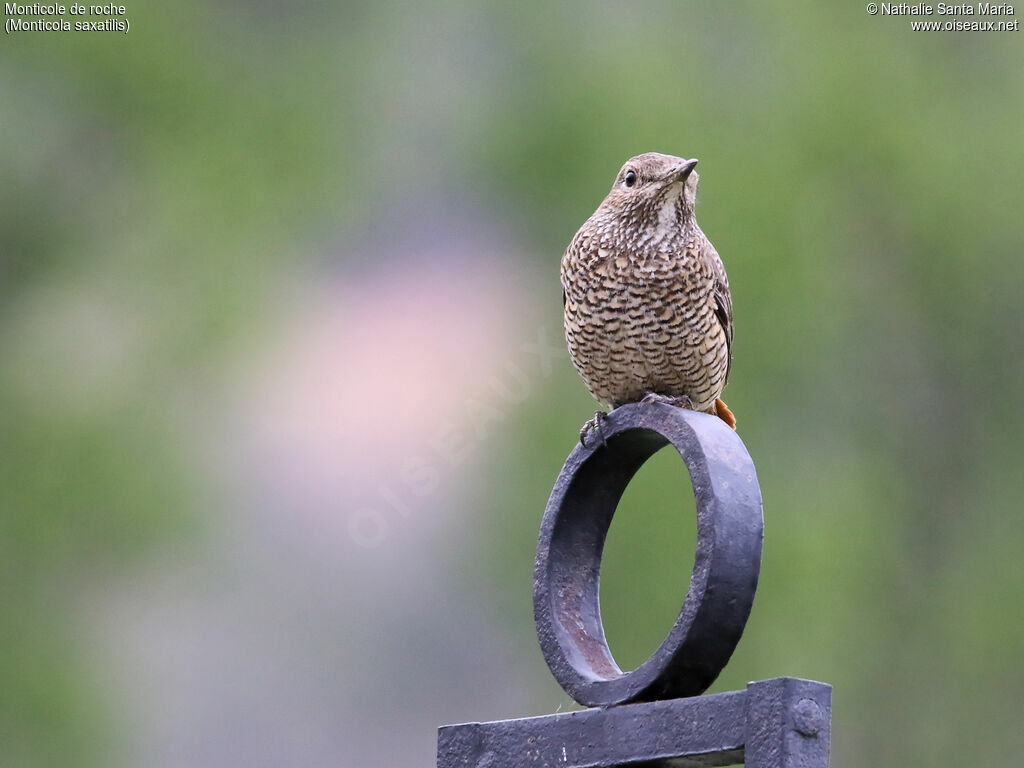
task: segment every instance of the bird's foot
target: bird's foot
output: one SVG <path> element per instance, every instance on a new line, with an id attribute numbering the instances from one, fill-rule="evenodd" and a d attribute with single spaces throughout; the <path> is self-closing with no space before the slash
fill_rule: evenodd
<path id="1" fill-rule="evenodd" d="M 607 443 L 602 427 L 603 421 L 607 414 L 602 411 L 597 411 L 594 416 L 584 424 L 580 431 L 580 442 L 585 448 L 587 438 L 596 430 L 598 436 L 605 447 Z"/>
<path id="2" fill-rule="evenodd" d="M 645 395 L 640 402 L 645 404 L 654 403 L 662 403 L 690 410 L 693 410 L 693 401 L 688 395 L 672 396 L 667 396 L 651 392 Z"/>

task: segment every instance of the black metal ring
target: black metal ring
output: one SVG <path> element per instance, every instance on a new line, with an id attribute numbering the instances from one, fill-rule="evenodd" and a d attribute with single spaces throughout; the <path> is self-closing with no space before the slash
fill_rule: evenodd
<path id="1" fill-rule="evenodd" d="M 717 417 L 660 403 L 624 405 L 606 416 L 602 425 L 605 442 L 593 432 L 587 446 L 577 445 L 568 458 L 549 498 L 541 528 L 535 566 L 534 611 L 540 645 L 553 675 L 572 698 L 588 707 L 698 695 L 707 689 L 725 666 L 741 636 L 753 602 L 759 574 L 763 533 L 762 500 L 753 462 L 738 435 Z M 604 541 L 617 505 L 629 481 L 648 458 L 670 442 L 688 466 L 697 504 L 697 544 L 694 568 L 685 601 L 667 638 L 649 659 L 633 671 L 623 673 L 613 659 L 604 634 L 599 607 L 599 573 Z"/>

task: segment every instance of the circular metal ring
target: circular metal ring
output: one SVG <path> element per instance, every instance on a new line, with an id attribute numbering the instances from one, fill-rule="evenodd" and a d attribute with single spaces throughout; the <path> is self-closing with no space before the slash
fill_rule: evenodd
<path id="1" fill-rule="evenodd" d="M 606 416 L 602 425 L 604 442 L 593 432 L 588 446 L 577 445 L 566 461 L 549 499 L 541 527 L 535 566 L 534 611 L 540 645 L 553 675 L 572 698 L 588 707 L 691 696 L 704 692 L 725 666 L 739 640 L 751 608 L 759 575 L 763 534 L 762 500 L 753 462 L 738 435 L 717 417 L 658 403 L 624 405 Z M 685 600 L 670 633 L 653 655 L 635 670 L 623 673 L 614 661 L 606 640 L 599 607 L 599 574 L 604 541 L 618 503 L 629 481 L 650 456 L 669 442 L 679 451 L 689 470 L 697 505 L 697 542 L 694 568 Z"/>

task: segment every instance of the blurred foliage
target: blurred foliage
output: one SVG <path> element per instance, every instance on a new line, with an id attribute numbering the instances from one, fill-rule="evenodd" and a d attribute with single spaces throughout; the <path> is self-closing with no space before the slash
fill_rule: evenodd
<path id="1" fill-rule="evenodd" d="M 71 583 L 109 573 L 202 522 L 190 518 L 202 475 L 178 437 L 183 395 L 261 327 L 268 295 L 282 276 L 308 267 L 308 253 L 358 227 L 388 226 L 387 203 L 399 196 L 473 200 L 508 217 L 546 277 L 548 315 L 530 321 L 559 328 L 558 257 L 628 156 L 654 149 L 701 158 L 700 222 L 727 262 L 736 305 L 736 357 L 727 397 L 761 475 L 768 533 L 760 592 L 745 638 L 716 690 L 783 673 L 834 683 L 836 765 L 927 765 L 961 753 L 992 764 L 1024 749 L 1013 715 L 1021 703 L 1024 621 L 1015 607 L 1024 582 L 1017 551 L 1024 537 L 1019 470 L 1024 372 L 1020 210 L 1024 209 L 1024 54 L 1019 33 L 911 33 L 906 19 L 867 16 L 861 5 L 809 3 L 462 3 L 409 4 L 132 3 L 130 35 L 9 35 L 3 48 L 0 181 L 0 471 L 0 765 L 106 765 L 108 724 L 79 640 Z M 592 405 L 567 361 L 516 428 L 519 440 L 494 456 L 488 498 L 499 498 L 477 566 L 523 647 L 534 644 L 529 599 L 534 536 L 550 485 Z M 610 539 L 603 604 L 622 663 L 639 662 L 667 628 L 690 567 L 686 505 L 671 519 L 681 487 L 678 460 L 660 453 L 631 488 Z"/>
<path id="2" fill-rule="evenodd" d="M 171 6 L 139 2 L 127 6 L 134 30 L 128 36 L 48 33 L 13 35 L 5 39 L 0 91 L 7 106 L 0 132 L 6 151 L 0 165 L 0 348 L 0 610 L 4 614 L 0 682 L 0 765 L 109 765 L 105 703 L 82 650 L 87 621 L 76 613 L 72 586 L 86 578 L 110 578 L 129 560 L 203 522 L 187 511 L 196 508 L 198 472 L 179 435 L 186 397 L 228 340 L 253 324 L 282 255 L 325 203 L 326 165 L 339 162 L 338 125 L 322 107 L 334 86 L 301 74 L 316 69 L 328 46 L 307 47 L 238 22 L 228 9 L 188 3 Z"/>

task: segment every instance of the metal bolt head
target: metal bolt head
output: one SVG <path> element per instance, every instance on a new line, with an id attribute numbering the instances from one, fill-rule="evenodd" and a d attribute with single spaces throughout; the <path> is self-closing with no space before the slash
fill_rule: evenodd
<path id="1" fill-rule="evenodd" d="M 808 737 L 814 737 L 819 733 L 824 721 L 822 708 L 814 700 L 807 698 L 802 698 L 795 706 L 793 712 L 795 730 L 802 735 Z"/>

